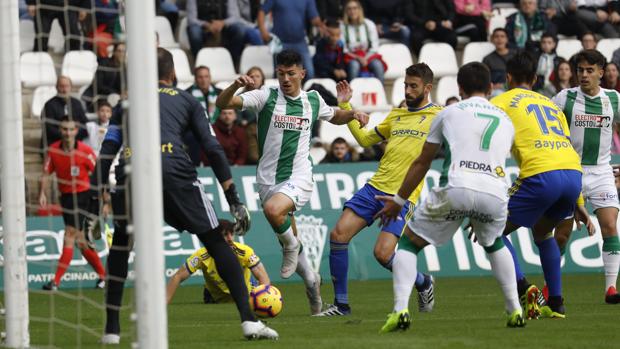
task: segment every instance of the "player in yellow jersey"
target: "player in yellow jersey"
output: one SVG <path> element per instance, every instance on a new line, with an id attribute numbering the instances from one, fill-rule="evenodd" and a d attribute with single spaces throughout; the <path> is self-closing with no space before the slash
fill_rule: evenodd
<path id="1" fill-rule="evenodd" d="M 203 247 L 195 251 L 177 271 L 170 279 L 167 285 L 167 302 L 170 303 L 179 285 L 197 271 L 201 269 L 205 282 L 203 293 L 203 299 L 205 303 L 215 303 L 232 302 L 232 298 L 227 286 L 218 273 L 214 260 L 209 254 L 207 250 Z M 231 247 L 236 256 L 242 268 L 246 285 L 248 290 L 252 290 L 251 279 L 252 274 L 259 284 L 270 284 L 270 279 L 258 256 L 254 252 L 250 246 L 233 241 L 233 225 L 230 221 L 224 220 L 219 220 L 224 238 Z"/>
<path id="2" fill-rule="evenodd" d="M 348 302 L 347 280 L 348 264 L 348 244 L 357 233 L 374 222 L 375 216 L 385 205 L 374 197 L 378 195 L 392 195 L 396 193 L 411 163 L 420 153 L 429 131 L 432 120 L 442 108 L 429 102 L 429 95 L 432 89 L 433 73 L 425 63 L 418 63 L 407 68 L 404 87 L 408 109 L 394 108 L 383 122 L 372 129 L 361 129 L 357 121 L 348 123 L 348 127 L 360 145 L 367 147 L 387 140 L 386 149 L 377 171 L 370 181 L 345 203 L 343 212 L 330 235 L 330 270 L 334 286 L 335 302 L 318 316 L 330 316 L 347 315 L 352 312 Z M 378 236 L 374 249 L 374 255 L 381 265 L 390 270 L 396 247 L 407 220 L 413 214 L 413 207 L 419 196 L 423 185 L 419 185 L 411 195 L 408 202 L 403 207 L 398 220 L 384 226 Z M 417 277 L 416 284 L 419 297 L 419 307 L 421 311 L 431 311 L 434 303 L 432 276 L 419 273 Z M 345 81 L 337 85 L 340 107 L 350 109 L 351 89 Z"/>
<path id="3" fill-rule="evenodd" d="M 528 318 L 537 318 L 542 311 L 544 315 L 559 318 L 565 318 L 561 286 L 560 251 L 552 232 L 559 222 L 576 212 L 578 220 L 586 219 L 587 213 L 577 210 L 576 201 L 580 195 L 582 173 L 579 156 L 572 147 L 570 140 L 570 130 L 563 112 L 548 98 L 530 90 L 536 80 L 537 62 L 528 53 L 524 52 L 516 55 L 507 62 L 507 80 L 510 90 L 492 99 L 491 102 L 506 112 L 511 119 L 515 128 L 515 138 L 512 153 L 520 168 L 520 173 L 509 192 L 508 219 L 504 233 L 504 242 L 512 253 L 516 271 L 518 290 Z M 539 249 L 541 262 L 546 282 L 549 288 L 549 298 L 546 306 L 538 287 L 528 283 L 519 266 L 513 246 L 505 236 L 520 227 L 532 228 L 535 243 Z"/>

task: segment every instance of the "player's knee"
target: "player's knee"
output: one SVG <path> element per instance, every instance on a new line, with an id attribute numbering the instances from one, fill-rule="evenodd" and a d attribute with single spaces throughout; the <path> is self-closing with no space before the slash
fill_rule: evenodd
<path id="1" fill-rule="evenodd" d="M 272 224 L 274 223 L 278 223 L 282 224 L 284 219 L 284 217 L 281 213 L 279 208 L 277 204 L 272 202 L 273 201 L 267 201 L 263 206 L 263 210 L 266 217 Z M 278 220 L 282 220 L 282 222 L 277 222 Z"/>
<path id="2" fill-rule="evenodd" d="M 337 225 L 336 226 L 330 233 L 330 239 L 331 241 L 340 242 L 342 243 L 347 242 L 350 240 L 347 236 L 346 232 Z"/>
<path id="3" fill-rule="evenodd" d="M 554 237 L 557 243 L 559 248 L 566 246 L 568 239 L 565 235 L 563 235 L 557 234 L 559 235 L 555 235 Z"/>
<path id="4" fill-rule="evenodd" d="M 387 250 L 381 246 L 375 246 L 374 251 L 374 256 L 377 261 L 381 264 L 384 265 L 389 262 L 389 261 L 394 253 L 394 250 Z"/>
<path id="5" fill-rule="evenodd" d="M 77 240 L 77 245 L 78 249 L 83 250 L 87 249 L 88 248 L 89 248 L 87 243 L 85 241 L 81 240 L 79 240 L 78 242 Z"/>
<path id="6" fill-rule="evenodd" d="M 616 236 L 618 235 L 617 230 L 616 223 L 615 221 L 603 222 L 599 222 L 602 236 L 605 237 Z"/>

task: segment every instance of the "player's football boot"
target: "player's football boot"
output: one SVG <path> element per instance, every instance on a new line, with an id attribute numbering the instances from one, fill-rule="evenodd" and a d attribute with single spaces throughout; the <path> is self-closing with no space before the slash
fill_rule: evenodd
<path id="1" fill-rule="evenodd" d="M 514 311 L 510 314 L 507 314 L 507 321 L 506 326 L 509 327 L 515 328 L 516 327 L 525 327 L 526 324 L 525 320 L 522 315 L 522 311 L 523 310 L 519 309 Z"/>
<path id="2" fill-rule="evenodd" d="M 255 340 L 266 339 L 275 340 L 279 339 L 278 333 L 274 330 L 266 326 L 263 322 L 259 321 L 251 322 L 253 321 L 245 321 L 241 324 L 244 337 L 249 340 Z"/>
<path id="3" fill-rule="evenodd" d="M 116 345 L 120 344 L 120 335 L 116 334 L 104 334 L 101 339 L 100 341 L 102 344 L 111 345 Z"/>
<path id="4" fill-rule="evenodd" d="M 326 309 L 323 311 L 313 316 L 341 316 L 350 315 L 351 313 L 351 309 L 349 305 L 347 304 L 340 304 L 337 303 L 333 304 L 328 304 Z"/>
<path id="5" fill-rule="evenodd" d="M 540 298 L 542 297 L 541 293 L 538 288 L 534 285 L 530 285 L 527 289 L 525 293 L 520 297 L 520 301 L 522 306 L 524 310 L 524 315 L 527 320 L 538 319 L 541 313 L 541 311 L 538 303 Z"/>
<path id="6" fill-rule="evenodd" d="M 298 262 L 298 256 L 300 252 L 301 246 L 301 242 L 297 239 L 297 245 L 293 247 L 283 247 L 282 252 L 283 250 L 283 257 L 281 269 L 281 278 L 288 279 L 296 270 Z"/>
<path id="7" fill-rule="evenodd" d="M 56 285 L 54 281 L 50 281 L 42 286 L 42 289 L 48 291 L 56 291 L 58 290 L 58 286 Z"/>
<path id="8" fill-rule="evenodd" d="M 433 310 L 434 302 L 434 279 L 432 275 L 424 274 L 425 279 L 430 279 L 429 285 L 426 289 L 422 290 L 418 290 L 418 306 L 419 312 L 430 312 Z"/>
<path id="9" fill-rule="evenodd" d="M 607 291 L 605 297 L 605 302 L 609 304 L 616 304 L 620 303 L 620 294 L 619 294 L 614 286 L 610 286 Z"/>
<path id="10" fill-rule="evenodd" d="M 311 315 L 317 315 L 321 312 L 323 304 L 320 291 L 321 281 L 321 277 L 319 273 L 315 273 L 315 280 L 311 286 L 306 286 L 306 293 L 310 305 Z"/>
<path id="11" fill-rule="evenodd" d="M 95 288 L 96 289 L 105 289 L 106 283 L 104 279 L 99 279 L 96 281 Z"/>
<path id="12" fill-rule="evenodd" d="M 563 304 L 563 299 L 560 297 L 550 297 L 548 303 L 544 306 L 540 308 L 540 316 L 544 318 L 563 319 L 565 318 L 565 308 Z"/>
<path id="13" fill-rule="evenodd" d="M 394 312 L 387 315 L 387 321 L 380 330 L 380 333 L 385 333 L 392 332 L 400 330 L 402 331 L 406 330 L 410 327 L 411 323 L 411 317 L 407 308 L 398 312 Z"/>

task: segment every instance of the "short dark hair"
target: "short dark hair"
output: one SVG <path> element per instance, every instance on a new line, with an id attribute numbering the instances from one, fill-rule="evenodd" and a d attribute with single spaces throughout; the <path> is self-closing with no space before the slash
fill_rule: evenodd
<path id="1" fill-rule="evenodd" d="M 327 28 L 340 28 L 340 24 L 338 19 L 333 17 L 328 17 L 325 23 Z"/>
<path id="2" fill-rule="evenodd" d="M 586 36 L 590 35 L 591 36 L 592 36 L 595 41 L 597 41 L 596 34 L 595 36 L 594 32 L 590 31 L 585 31 L 587 32 L 583 33 L 580 39 L 580 41 Z"/>
<path id="3" fill-rule="evenodd" d="M 289 67 L 294 65 L 298 65 L 303 67 L 301 55 L 297 52 L 289 49 L 285 49 L 280 52 L 276 55 L 276 65 L 286 66 Z"/>
<path id="4" fill-rule="evenodd" d="M 537 67 L 537 60 L 529 53 L 525 51 L 518 51 L 512 58 L 507 61 L 506 66 L 506 72 L 511 75 L 513 82 L 517 84 L 524 83 L 531 83 L 534 79 L 536 75 Z"/>
<path id="5" fill-rule="evenodd" d="M 447 98 L 444 105 L 446 105 L 446 106 L 452 102 L 458 102 L 461 100 L 456 96 L 452 96 Z"/>
<path id="6" fill-rule="evenodd" d="M 417 63 L 410 66 L 406 69 L 406 76 L 418 77 L 422 79 L 425 84 L 432 83 L 434 78 L 434 74 L 428 65 L 424 63 Z"/>
<path id="7" fill-rule="evenodd" d="M 341 137 L 339 137 L 335 138 L 332 142 L 332 146 L 336 144 L 347 144 L 348 146 L 348 142 L 345 139 Z"/>
<path id="8" fill-rule="evenodd" d="M 491 36 L 494 36 L 496 33 L 501 31 L 502 32 L 508 36 L 508 33 L 506 29 L 502 27 L 497 27 L 499 28 L 495 28 L 492 33 Z"/>
<path id="9" fill-rule="evenodd" d="M 111 110 L 112 108 L 112 107 L 110 103 L 105 99 L 99 99 L 96 101 L 97 109 L 98 111 L 100 108 L 105 106 L 110 108 Z"/>
<path id="10" fill-rule="evenodd" d="M 462 66 L 459 70 L 457 76 L 457 82 L 465 94 L 470 95 L 481 92 L 486 93 L 489 89 L 491 81 L 490 72 L 489 68 L 485 64 L 478 62 L 471 62 Z"/>
<path id="11" fill-rule="evenodd" d="M 200 70 L 205 69 L 209 71 L 210 73 L 210 68 L 204 65 L 200 65 L 200 66 L 195 67 L 194 71 L 194 75 L 196 75 Z"/>
<path id="12" fill-rule="evenodd" d="M 233 233 L 234 229 L 234 223 L 231 222 L 231 221 L 223 219 L 219 219 L 218 222 L 219 222 L 219 226 L 218 228 L 221 232 L 223 234 L 229 233 Z"/>
<path id="13" fill-rule="evenodd" d="M 584 61 L 589 64 L 599 66 L 599 68 L 604 69 L 606 62 L 606 57 L 597 50 L 591 49 L 583 50 L 577 53 L 575 57 L 575 64 L 577 65 Z"/>
<path id="14" fill-rule="evenodd" d="M 63 122 L 75 122 L 77 124 L 78 122 L 73 116 L 69 114 L 64 114 L 60 119 L 60 123 Z"/>
<path id="15" fill-rule="evenodd" d="M 546 32 L 542 34 L 540 42 L 541 41 L 545 38 L 551 38 L 557 45 L 558 39 L 555 35 L 554 35 L 548 32 Z"/>
<path id="16" fill-rule="evenodd" d="M 169 51 L 163 48 L 157 48 L 158 68 L 158 79 L 169 79 L 174 71 L 174 63 L 172 55 Z"/>

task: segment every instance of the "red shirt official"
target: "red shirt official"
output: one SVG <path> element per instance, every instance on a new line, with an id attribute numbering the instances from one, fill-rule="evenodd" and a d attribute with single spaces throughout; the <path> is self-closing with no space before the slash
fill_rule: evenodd
<path id="1" fill-rule="evenodd" d="M 96 156 L 92 148 L 80 141 L 76 141 L 75 147 L 69 152 L 64 151 L 61 141 L 56 141 L 49 146 L 46 161 L 44 165 L 44 169 L 45 173 L 50 174 L 56 172 L 59 190 L 62 194 L 77 193 L 83 192 L 90 189 L 90 182 L 89 178 L 90 174 L 95 168 Z"/>

